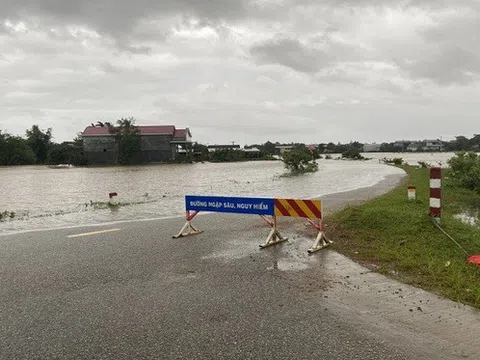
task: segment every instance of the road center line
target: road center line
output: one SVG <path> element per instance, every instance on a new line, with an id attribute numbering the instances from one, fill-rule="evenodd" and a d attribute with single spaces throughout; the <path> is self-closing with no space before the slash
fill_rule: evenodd
<path id="1" fill-rule="evenodd" d="M 92 232 L 79 234 L 72 235 L 68 235 L 67 238 L 74 238 L 78 237 L 95 235 L 100 234 L 119 231 L 122 229 L 107 229 L 109 230 L 104 230 Z"/>

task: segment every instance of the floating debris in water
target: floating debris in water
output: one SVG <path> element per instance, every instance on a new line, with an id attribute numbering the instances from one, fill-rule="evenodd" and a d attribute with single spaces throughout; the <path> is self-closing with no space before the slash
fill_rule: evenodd
<path id="1" fill-rule="evenodd" d="M 85 203 L 85 208 L 88 210 L 101 210 L 111 208 L 115 208 L 128 206 L 139 205 L 143 204 L 150 203 L 158 202 L 158 200 L 141 200 L 143 201 L 121 202 L 112 203 L 110 202 L 98 202 L 90 201 L 90 203 Z"/>
<path id="2" fill-rule="evenodd" d="M 9 211 L 3 211 L 5 212 L 0 212 L 0 221 L 5 221 L 11 219 L 13 219 L 15 216 L 16 215 L 15 212 Z"/>
<path id="3" fill-rule="evenodd" d="M 150 199 L 144 199 L 140 201 L 124 202 L 119 202 L 113 203 L 109 201 L 107 202 L 97 202 L 90 200 L 90 203 L 79 204 L 76 208 L 67 210 L 59 210 L 38 214 L 32 214 L 27 211 L 7 211 L 0 212 L 0 222 L 14 221 L 23 220 L 43 218 L 86 212 L 93 211 L 110 209 L 113 210 L 117 210 L 122 207 L 132 206 L 158 202 L 160 200 Z"/>

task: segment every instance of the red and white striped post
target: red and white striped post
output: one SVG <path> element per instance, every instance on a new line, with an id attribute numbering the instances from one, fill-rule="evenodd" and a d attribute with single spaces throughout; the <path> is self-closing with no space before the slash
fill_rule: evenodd
<path id="1" fill-rule="evenodd" d="M 430 169 L 430 216 L 439 222 L 441 217 L 441 167 L 434 167 Z"/>
<path id="2" fill-rule="evenodd" d="M 115 192 L 111 192 L 110 194 L 109 192 L 109 204 L 112 205 L 118 205 L 118 203 L 115 198 L 116 197 L 119 195 Z"/>

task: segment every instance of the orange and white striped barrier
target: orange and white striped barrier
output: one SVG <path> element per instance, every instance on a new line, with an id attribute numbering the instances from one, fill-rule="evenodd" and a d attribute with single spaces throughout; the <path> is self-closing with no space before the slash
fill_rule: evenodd
<path id="1" fill-rule="evenodd" d="M 282 199 L 275 199 L 274 203 L 275 207 L 274 212 L 275 216 L 301 217 L 306 219 L 312 227 L 318 230 L 318 235 L 313 246 L 308 250 L 309 254 L 315 252 L 331 244 L 332 242 L 326 238 L 324 233 L 322 201 L 318 200 L 283 199 Z"/>
<path id="2" fill-rule="evenodd" d="M 265 243 L 259 246 L 263 248 L 289 240 L 280 234 L 277 228 L 277 217 L 298 217 L 305 218 L 311 226 L 317 230 L 318 234 L 313 245 L 307 252 L 313 253 L 333 243 L 324 234 L 322 200 L 286 199 L 256 198 L 226 197 L 202 196 L 186 196 L 186 222 L 179 234 L 175 235 L 174 238 L 178 238 L 202 233 L 192 225 L 193 218 L 200 212 L 216 212 L 260 215 L 271 228 L 270 232 Z"/>

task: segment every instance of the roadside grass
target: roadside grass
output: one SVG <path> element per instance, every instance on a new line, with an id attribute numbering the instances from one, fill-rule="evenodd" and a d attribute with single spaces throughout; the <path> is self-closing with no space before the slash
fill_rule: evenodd
<path id="1" fill-rule="evenodd" d="M 429 205 L 429 176 L 428 169 L 403 166 L 408 175 L 403 184 L 386 195 L 359 206 L 352 206 L 326 219 L 327 235 L 334 240 L 334 249 L 370 268 L 409 284 L 428 290 L 456 301 L 475 306 L 480 309 L 480 267 L 469 263 L 464 253 L 433 225 L 428 215 Z M 462 223 L 453 216 L 464 211 L 480 209 L 480 194 L 457 187 L 451 182 L 446 171 L 442 187 L 442 227 L 471 255 L 480 254 L 480 228 Z M 417 186 L 417 200 L 411 201 L 407 199 L 407 185 Z"/>

